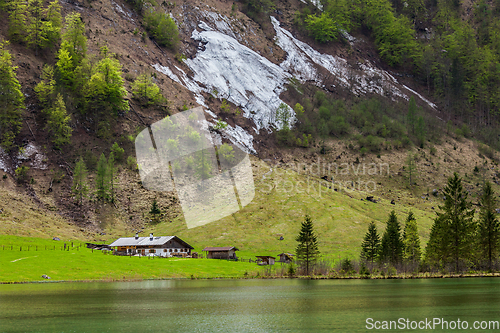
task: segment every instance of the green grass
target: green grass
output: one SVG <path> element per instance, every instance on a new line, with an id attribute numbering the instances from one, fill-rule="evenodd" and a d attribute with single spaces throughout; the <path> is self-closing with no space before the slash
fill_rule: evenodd
<path id="1" fill-rule="evenodd" d="M 107 255 L 97 250 L 92 251 L 83 246 L 78 248 L 76 242 L 72 248 L 70 242 L 66 242 L 69 249 L 65 251 L 61 250 L 62 243 L 45 239 L 9 236 L 0 236 L 0 242 L 5 245 L 0 245 L 0 282 L 24 282 L 45 280 L 40 276 L 44 274 L 50 276 L 52 280 L 74 281 L 79 280 L 106 280 L 111 281 L 118 280 L 168 278 L 240 278 L 245 277 L 246 272 L 250 277 L 255 276 L 263 269 L 254 263 L 233 262 L 222 260 L 166 258 L 147 259 L 149 257 L 127 257 Z M 55 246 L 57 250 L 50 250 Z"/>
<path id="2" fill-rule="evenodd" d="M 423 249 L 427 242 L 435 213 L 430 206 L 437 206 L 437 202 L 431 202 L 416 198 L 408 198 L 402 193 L 394 193 L 395 197 L 401 196 L 406 202 L 391 206 L 390 199 L 383 199 L 376 204 L 362 199 L 374 194 L 362 192 L 336 192 L 323 187 L 319 194 L 318 178 L 310 179 L 313 186 L 307 188 L 307 178 L 294 172 L 274 171 L 263 180 L 262 176 L 269 171 L 269 167 L 261 161 L 253 161 L 256 191 L 254 200 L 240 211 L 213 223 L 191 229 L 187 229 L 182 215 L 172 221 L 165 221 L 147 228 L 144 233 L 154 232 L 155 235 L 176 235 L 195 247 L 195 251 L 199 251 L 206 246 L 224 246 L 233 245 L 240 249 L 238 256 L 245 258 L 254 257 L 258 255 L 276 255 L 284 251 L 294 253 L 297 243 L 294 239 L 298 233 L 305 214 L 311 215 L 318 238 L 321 254 L 328 259 L 336 259 L 348 257 L 358 259 L 362 240 L 371 221 L 375 221 L 379 234 L 382 234 L 390 211 L 395 210 L 402 228 L 409 210 L 413 211 L 416 216 Z M 298 184 L 299 180 L 306 184 L 297 192 L 297 185 L 293 191 L 284 191 L 283 182 Z M 281 235 L 285 240 L 279 241 Z"/>

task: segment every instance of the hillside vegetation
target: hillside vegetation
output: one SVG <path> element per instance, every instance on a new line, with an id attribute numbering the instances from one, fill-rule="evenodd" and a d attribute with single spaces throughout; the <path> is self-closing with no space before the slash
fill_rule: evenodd
<path id="1" fill-rule="evenodd" d="M 0 205 L 0 234 L 99 242 L 107 242 L 115 238 L 139 232 L 180 236 L 199 250 L 206 246 L 237 245 L 243 257 L 295 251 L 295 237 L 306 214 L 311 216 L 318 234 L 320 252 L 327 259 L 359 258 L 363 238 L 371 221 L 382 232 L 392 209 L 401 223 L 411 210 L 415 216 L 422 248 L 427 244 L 438 206 L 444 204 L 443 188 L 454 171 L 458 172 L 473 204 L 478 204 L 484 182 L 491 181 L 497 193 L 500 175 L 498 166 L 500 97 L 500 2 L 480 1 L 476 3 L 448 1 L 331 0 L 313 4 L 294 1 L 248 0 L 236 3 L 184 1 L 179 3 L 136 0 L 64 2 L 0 0 L 0 40 Z M 276 128 L 254 134 L 257 155 L 251 158 L 257 192 L 252 203 L 236 213 L 214 223 L 187 230 L 176 193 L 148 191 L 141 185 L 133 143 L 138 133 L 156 121 L 200 103 L 181 83 L 153 71 L 151 65 L 164 62 L 186 72 L 185 60 L 204 45 L 189 39 L 196 25 L 189 11 L 205 5 L 219 15 L 235 20 L 240 26 L 241 42 L 278 64 L 284 53 L 275 45 L 270 15 L 275 16 L 299 38 L 326 54 L 340 54 L 357 67 L 367 58 L 437 104 L 427 103 L 416 93 L 407 100 L 373 94 L 357 95 L 345 88 L 335 89 L 291 78 L 281 98 L 287 102 L 275 110 Z M 210 131 L 222 136 L 228 124 L 251 130 L 255 125 L 215 90 L 205 96 L 208 107 L 220 117 Z M 366 173 L 366 167 L 377 168 L 375 173 Z M 351 45 L 350 37 L 361 41 Z"/>

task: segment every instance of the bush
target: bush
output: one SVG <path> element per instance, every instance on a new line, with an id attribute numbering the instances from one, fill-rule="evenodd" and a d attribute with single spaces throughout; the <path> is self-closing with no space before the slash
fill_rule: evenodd
<path id="1" fill-rule="evenodd" d="M 111 151 L 114 155 L 116 161 L 118 162 L 122 162 L 124 153 L 124 149 L 119 146 L 116 142 L 112 145 L 111 150 Z"/>
<path id="2" fill-rule="evenodd" d="M 138 169 L 136 158 L 135 158 L 132 156 L 128 156 L 127 161 L 127 165 L 130 170 L 135 171 Z"/>
<path id="3" fill-rule="evenodd" d="M 152 10 L 146 14 L 145 18 L 146 28 L 150 33 L 154 39 L 159 43 L 157 44 L 173 49 L 176 47 L 179 41 L 179 35 L 176 23 L 170 16 L 162 12 L 155 12 Z"/>
<path id="4" fill-rule="evenodd" d="M 28 172 L 30 168 L 26 166 L 19 166 L 15 171 L 15 172 L 18 182 L 25 182 L 28 178 Z"/>

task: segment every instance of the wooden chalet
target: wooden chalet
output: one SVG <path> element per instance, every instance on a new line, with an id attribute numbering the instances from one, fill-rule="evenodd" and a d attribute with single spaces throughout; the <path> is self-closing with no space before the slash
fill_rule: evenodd
<path id="1" fill-rule="evenodd" d="M 206 250 L 206 257 L 209 259 L 237 259 L 236 253 L 235 252 L 239 250 L 236 247 L 232 246 L 228 246 L 226 247 L 206 247 L 202 250 L 205 252 Z"/>
<path id="2" fill-rule="evenodd" d="M 278 262 L 283 263 L 291 263 L 293 260 L 293 254 L 289 253 L 282 253 L 277 255 L 279 258 Z"/>
<path id="3" fill-rule="evenodd" d="M 154 237 L 152 232 L 149 237 L 139 237 L 137 233 L 135 237 L 120 238 L 109 245 L 113 250 L 115 255 L 137 255 L 150 256 L 173 257 L 191 257 L 191 250 L 194 248 L 176 236 L 164 236 Z"/>
<path id="4" fill-rule="evenodd" d="M 261 260 L 256 260 L 258 261 L 258 265 L 273 265 L 275 264 L 275 260 L 276 258 L 272 256 L 256 256 L 256 257 Z"/>

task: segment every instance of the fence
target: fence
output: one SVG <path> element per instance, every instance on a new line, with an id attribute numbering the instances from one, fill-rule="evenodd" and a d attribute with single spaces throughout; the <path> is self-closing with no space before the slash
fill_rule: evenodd
<path id="1" fill-rule="evenodd" d="M 8 245 L 0 245 L 2 251 L 21 251 L 19 252 L 28 251 L 67 251 L 74 250 L 79 251 L 81 247 L 86 248 L 86 244 L 71 242 L 69 242 L 62 245 L 12 245 L 14 244 Z"/>

